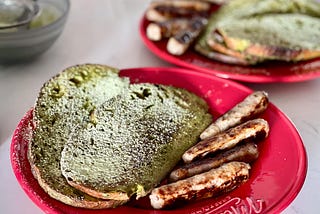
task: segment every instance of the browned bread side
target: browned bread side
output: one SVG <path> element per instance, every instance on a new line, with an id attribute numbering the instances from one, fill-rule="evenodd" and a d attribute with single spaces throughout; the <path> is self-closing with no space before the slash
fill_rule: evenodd
<path id="1" fill-rule="evenodd" d="M 224 54 L 228 56 L 233 57 L 238 60 L 239 63 L 238 64 L 246 65 L 255 64 L 258 62 L 259 62 L 259 58 L 236 50 L 231 49 L 227 47 L 223 37 L 217 32 L 215 32 L 213 36 L 208 39 L 207 43 L 210 48 L 214 51 Z"/>
<path id="2" fill-rule="evenodd" d="M 97 209 L 114 207 L 127 201 L 102 200 L 92 197 L 70 186 L 62 175 L 60 169 L 60 158 L 61 152 L 65 143 L 68 139 L 71 132 L 76 126 L 86 126 L 91 120 L 90 113 L 100 104 L 118 93 L 129 84 L 127 79 L 118 78 L 118 70 L 107 66 L 90 64 L 74 66 L 66 69 L 45 83 L 41 89 L 34 108 L 33 120 L 35 127 L 33 133 L 33 137 L 28 149 L 28 157 L 34 176 L 38 181 L 40 186 L 53 198 L 69 205 L 79 207 Z"/>

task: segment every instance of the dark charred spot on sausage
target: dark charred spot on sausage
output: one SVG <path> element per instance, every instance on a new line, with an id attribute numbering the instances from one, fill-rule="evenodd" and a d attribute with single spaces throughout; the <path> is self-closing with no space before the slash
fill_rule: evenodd
<path id="1" fill-rule="evenodd" d="M 164 190 L 160 188 L 159 190 L 158 188 L 158 194 L 161 195 L 165 195 L 166 194 Z"/>
<path id="2" fill-rule="evenodd" d="M 205 148 L 209 147 L 213 140 L 214 142 L 215 138 L 216 137 L 211 137 L 213 138 L 209 138 L 202 141 L 197 145 L 197 150 L 201 150 Z"/>
<path id="3" fill-rule="evenodd" d="M 267 134 L 265 130 L 261 130 L 257 132 L 254 138 L 254 140 L 259 141 L 263 140 L 266 136 Z"/>
<path id="4" fill-rule="evenodd" d="M 206 23 L 206 19 L 205 19 L 198 17 L 196 18 L 195 18 L 191 24 L 191 28 L 195 30 L 201 30 Z"/>
<path id="5" fill-rule="evenodd" d="M 192 40 L 192 33 L 191 33 L 187 31 L 188 32 L 184 32 L 183 34 L 176 36 L 177 41 L 180 43 L 187 44 L 185 43 L 190 43 Z"/>

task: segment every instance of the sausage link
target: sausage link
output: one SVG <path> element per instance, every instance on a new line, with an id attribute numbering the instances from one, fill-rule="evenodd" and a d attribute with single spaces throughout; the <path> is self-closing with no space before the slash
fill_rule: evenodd
<path id="1" fill-rule="evenodd" d="M 153 189 L 149 197 L 151 202 L 152 207 L 156 209 L 161 209 L 172 205 L 176 202 L 181 201 L 187 201 L 194 200 L 202 198 L 206 198 L 230 191 L 238 186 L 242 183 L 248 180 L 249 174 L 250 165 L 246 163 L 240 162 L 230 162 L 225 164 L 220 167 L 201 174 L 196 175 L 192 177 L 169 184 L 161 186 L 157 188 Z"/>
<path id="2" fill-rule="evenodd" d="M 268 136 L 269 130 L 269 126 L 267 121 L 263 119 L 259 118 L 258 119 L 250 120 L 235 127 L 231 128 L 226 131 L 205 139 L 201 141 L 189 149 L 183 154 L 182 158 L 185 163 L 189 163 L 196 158 L 202 158 L 209 154 L 213 153 L 217 151 L 222 150 L 233 148 L 235 146 L 240 142 L 244 140 L 257 138 L 259 140 Z"/>
<path id="3" fill-rule="evenodd" d="M 146 31 L 146 34 L 149 39 L 153 41 L 159 41 L 164 38 L 168 38 L 175 35 L 179 32 L 181 32 L 181 30 L 188 29 L 188 26 L 190 26 L 191 19 L 183 18 L 175 18 L 162 22 L 157 22 L 148 24 Z"/>
<path id="4" fill-rule="evenodd" d="M 181 55 L 185 53 L 186 51 L 196 39 L 205 27 L 209 21 L 205 18 L 201 17 L 194 17 L 190 22 L 190 24 L 187 29 L 183 29 L 177 34 L 169 39 L 167 45 L 167 50 L 170 54 L 177 55 Z"/>
<path id="5" fill-rule="evenodd" d="M 256 91 L 248 96 L 242 101 L 236 105 L 231 109 L 220 117 L 207 128 L 200 136 L 202 140 L 209 137 L 213 136 L 220 132 L 224 131 L 232 127 L 248 120 L 254 118 L 261 113 L 266 110 L 269 102 L 267 93 L 262 91 Z"/>
<path id="6" fill-rule="evenodd" d="M 190 177 L 194 175 L 202 173 L 218 167 L 225 163 L 233 161 L 238 161 L 248 163 L 250 163 L 257 159 L 259 155 L 259 152 L 256 144 L 252 142 L 247 142 L 247 143 L 236 146 L 230 150 L 224 151 L 211 158 L 207 158 L 189 163 L 178 168 L 171 172 L 169 177 L 169 181 L 172 182 Z"/>
<path id="7" fill-rule="evenodd" d="M 188 18 L 196 16 L 208 17 L 210 8 L 210 4 L 206 2 L 202 2 L 194 0 L 165 0 L 161 1 L 152 1 L 146 12 L 146 16 L 147 20 L 156 22 L 160 22 L 165 21 L 172 18 L 179 18 L 183 17 Z"/>

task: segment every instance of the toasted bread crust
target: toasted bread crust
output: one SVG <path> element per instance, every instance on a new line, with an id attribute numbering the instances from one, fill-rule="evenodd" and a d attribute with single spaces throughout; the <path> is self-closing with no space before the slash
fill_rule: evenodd
<path id="1" fill-rule="evenodd" d="M 230 49 L 229 49 L 221 43 L 217 42 L 214 38 L 209 38 L 207 42 L 210 47 L 214 50 L 221 53 L 237 58 L 242 60 L 246 60 L 246 57 L 240 52 Z"/>
<path id="2" fill-rule="evenodd" d="M 39 185 L 53 198 L 71 206 L 95 209 L 110 208 L 124 203 L 125 201 L 101 200 L 88 195 L 76 189 L 69 185 L 61 173 L 59 164 L 61 151 L 68 135 L 67 129 L 72 128 L 74 124 L 84 123 L 90 119 L 86 112 L 90 112 L 97 103 L 98 99 L 94 100 L 87 100 L 85 97 L 89 98 L 92 91 L 97 90 L 105 84 L 109 75 L 113 76 L 117 76 L 117 70 L 106 66 L 100 65 L 87 64 L 85 65 L 79 65 L 68 68 L 58 74 L 45 83 L 41 89 L 36 102 L 33 113 L 33 121 L 34 127 L 32 140 L 29 145 L 28 150 L 28 157 L 34 177 L 38 180 Z M 105 95 L 97 93 L 103 99 Z M 79 112 L 82 107 L 82 113 Z"/>
<path id="3" fill-rule="evenodd" d="M 240 43 L 244 44 L 248 44 L 243 49 L 243 53 L 261 58 L 267 59 L 271 59 L 289 61 L 300 61 L 312 59 L 320 56 L 320 50 L 311 50 L 295 49 L 284 47 L 275 46 L 252 43 L 250 41 L 238 38 L 232 38 L 224 35 L 224 39 L 227 45 L 230 49 L 225 48 L 225 50 L 219 49 L 229 55 L 237 53 L 241 53 L 236 51 L 238 46 Z M 213 48 L 212 42 L 210 48 L 217 49 L 217 44 Z"/>
<path id="4" fill-rule="evenodd" d="M 127 200 L 104 200 L 96 199 L 88 195 L 84 197 L 81 196 L 84 194 L 80 194 L 79 197 L 73 197 L 66 195 L 62 194 L 54 189 L 43 180 L 42 177 L 40 170 L 35 166 L 37 165 L 33 164 L 29 161 L 30 167 L 31 167 L 31 171 L 33 175 L 37 180 L 39 184 L 50 197 L 51 197 L 69 205 L 82 208 L 95 209 L 100 209 L 113 208 L 123 204 L 127 202 Z M 28 160 L 31 160 L 31 148 L 30 144 L 31 144 L 33 129 L 34 127 L 31 123 L 29 126 L 28 135 L 30 136 L 29 141 L 27 155 Z"/>
<path id="5" fill-rule="evenodd" d="M 49 196 L 64 203 L 71 206 L 90 209 L 99 209 L 114 208 L 127 202 L 129 200 L 104 200 L 92 197 L 83 193 L 78 192 L 80 193 L 78 197 L 72 197 L 57 191 L 53 188 L 43 179 L 40 171 L 35 165 L 31 164 L 31 167 L 33 175 L 37 178 L 39 184 Z"/>
<path id="6" fill-rule="evenodd" d="M 252 64 L 256 64 L 259 60 L 259 58 L 253 55 L 253 56 L 244 53 L 227 47 L 222 37 L 216 32 L 215 35 L 208 39 L 207 43 L 210 48 L 214 51 L 220 52 L 221 53 L 235 58 L 239 60 L 239 62 L 244 62 L 238 64 L 243 64 L 248 65 Z M 220 39 L 217 39 L 221 37 L 221 41 L 218 40 Z"/>
<path id="7" fill-rule="evenodd" d="M 250 64 L 245 60 L 241 59 L 240 59 L 236 57 L 232 56 L 216 51 L 203 46 L 202 44 L 196 44 L 195 46 L 195 50 L 201 54 L 211 59 L 226 63 L 230 64 L 239 65 L 243 65 L 245 66 Z"/>
<path id="8" fill-rule="evenodd" d="M 312 59 L 320 56 L 320 50 L 311 50 L 293 49 L 284 47 L 268 46 L 263 45 L 259 44 L 253 44 L 244 51 L 248 54 L 265 58 L 281 60 L 288 61 L 300 61 Z"/>
<path id="9" fill-rule="evenodd" d="M 129 197 L 127 193 L 121 192 L 109 192 L 107 193 L 95 190 L 82 184 L 78 184 L 78 183 L 72 181 L 68 181 L 69 184 L 75 188 L 79 190 L 87 193 L 97 198 L 109 200 L 114 200 L 121 201 L 125 202 L 129 200 Z"/>

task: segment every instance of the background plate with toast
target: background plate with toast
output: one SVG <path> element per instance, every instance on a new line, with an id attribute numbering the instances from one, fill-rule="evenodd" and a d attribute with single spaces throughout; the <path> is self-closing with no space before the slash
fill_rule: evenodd
<path id="1" fill-rule="evenodd" d="M 145 15 L 141 18 L 139 29 L 141 38 L 146 47 L 155 55 L 164 60 L 175 65 L 196 70 L 200 72 L 215 75 L 222 78 L 231 79 L 244 82 L 262 83 L 281 82 L 299 82 L 314 79 L 320 77 L 320 58 L 316 58 L 311 60 L 296 62 L 274 61 L 269 61 L 250 66 L 246 66 L 229 64 L 210 59 L 197 52 L 191 47 L 182 55 L 172 55 L 167 50 L 167 45 L 168 39 L 163 39 L 160 41 L 152 41 L 147 37 L 146 30 L 149 23 Z M 217 6 L 213 6 L 212 10 L 213 12 L 219 8 Z"/>

